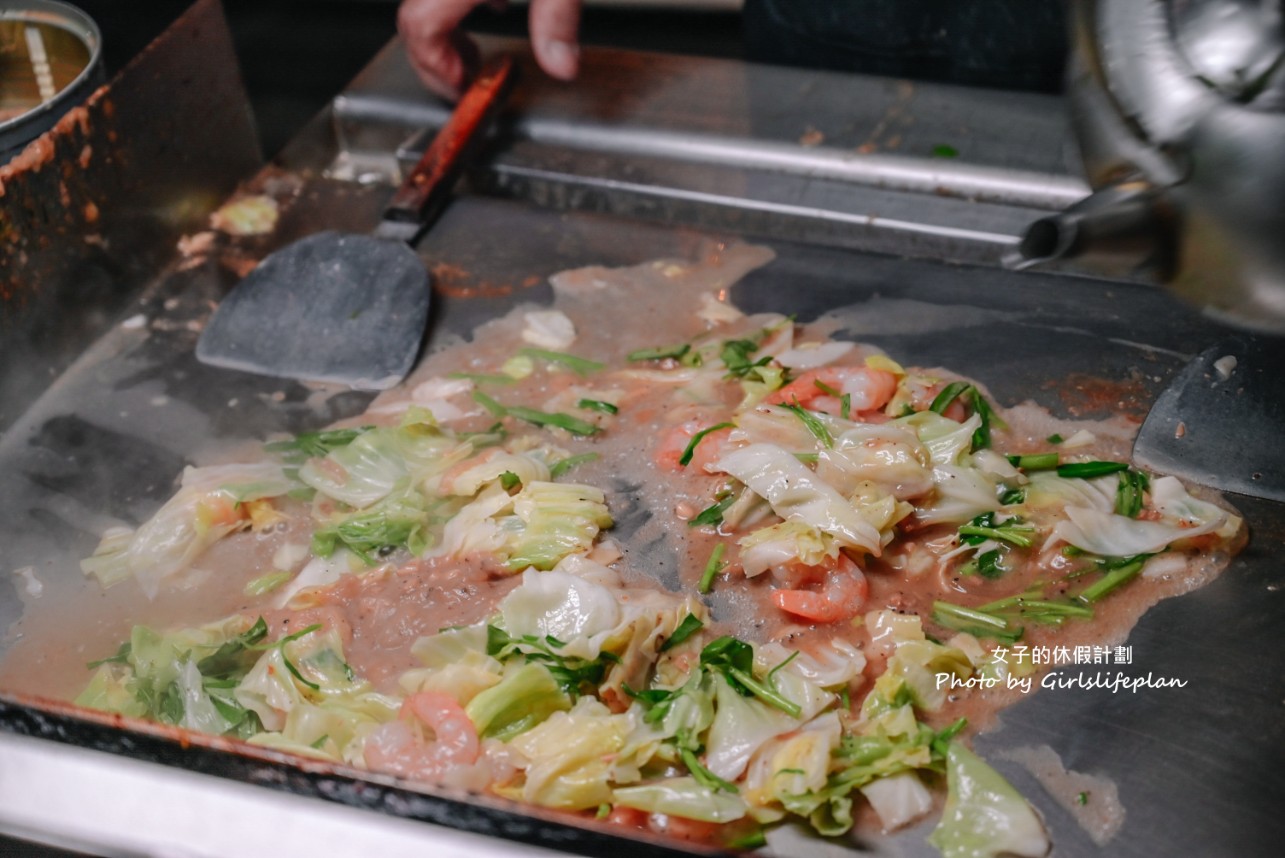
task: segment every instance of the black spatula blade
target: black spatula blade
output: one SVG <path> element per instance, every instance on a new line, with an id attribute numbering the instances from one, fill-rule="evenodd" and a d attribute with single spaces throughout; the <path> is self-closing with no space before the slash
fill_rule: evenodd
<path id="1" fill-rule="evenodd" d="M 1137 436 L 1133 451 L 1135 460 L 1144 467 L 1226 491 L 1285 502 L 1285 372 L 1285 341 L 1245 334 L 1217 344 L 1194 359 L 1160 395 Z"/>
<path id="2" fill-rule="evenodd" d="M 323 232 L 301 240 L 270 255 L 226 296 L 199 339 L 196 354 L 206 364 L 272 376 L 341 383 L 362 390 L 383 390 L 392 386 L 408 373 L 418 353 L 425 330 L 431 293 L 429 278 L 423 261 L 404 243 L 363 236 Z"/>

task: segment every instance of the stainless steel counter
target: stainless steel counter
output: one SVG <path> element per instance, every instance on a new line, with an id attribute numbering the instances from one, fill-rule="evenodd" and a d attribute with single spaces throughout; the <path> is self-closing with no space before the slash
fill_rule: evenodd
<path id="1" fill-rule="evenodd" d="M 1140 415 L 1187 359 L 1227 333 L 1147 284 L 1005 271 L 996 263 L 1028 220 L 1082 196 L 1061 104 L 1057 99 L 685 58 L 589 50 L 582 83 L 572 88 L 544 80 L 531 68 L 492 147 L 492 158 L 418 249 L 440 278 L 430 343 L 458 334 L 522 301 L 548 301 L 544 276 L 567 267 L 694 255 L 703 241 L 745 238 L 773 245 L 779 258 L 737 288 L 745 309 L 834 315 L 848 332 L 914 364 L 951 366 L 982 380 L 1004 405 L 1032 399 L 1065 416 Z M 0 438 L 1 626 L 17 619 L 28 596 L 8 570 L 31 565 L 38 579 L 73 578 L 105 522 L 141 520 L 168 495 L 184 460 L 273 432 L 311 429 L 364 408 L 365 394 L 319 395 L 301 386 L 214 370 L 193 361 L 196 328 L 236 277 L 219 259 L 254 258 L 272 245 L 323 227 L 369 229 L 399 167 L 420 145 L 416 133 L 443 120 L 445 109 L 420 90 L 392 45 L 285 152 L 272 180 L 298 184 L 272 240 L 225 245 L 202 265 L 157 273 L 104 334 Z M 1279 504 L 1238 498 L 1253 533 L 1250 546 L 1220 579 L 1197 593 L 1156 606 L 1130 636 L 1132 674 L 1180 678 L 1186 687 L 1125 692 L 1046 690 L 1005 712 L 1002 726 L 976 742 L 1043 812 L 1060 856 L 1276 855 L 1285 833 L 1277 802 L 1285 793 L 1285 597 L 1282 593 L 1285 512 Z M 198 738 L 184 744 L 165 730 L 142 736 L 4 691 L 0 696 L 0 828 L 115 853 L 222 855 L 235 850 L 328 853 L 346 843 L 386 855 L 437 849 L 477 854 L 489 848 L 455 828 L 588 854 L 657 851 L 491 805 L 422 796 L 342 772 L 296 771 L 280 760 L 232 754 Z M 1002 747 L 1049 744 L 1068 768 L 1114 781 L 1128 816 L 1120 835 L 1101 851 L 1021 767 L 995 756 Z M 863 846 L 885 855 L 931 855 L 922 827 Z M 787 835 L 772 840 L 778 854 L 853 854 L 850 848 Z M 193 802 L 212 809 L 209 818 L 187 812 Z"/>

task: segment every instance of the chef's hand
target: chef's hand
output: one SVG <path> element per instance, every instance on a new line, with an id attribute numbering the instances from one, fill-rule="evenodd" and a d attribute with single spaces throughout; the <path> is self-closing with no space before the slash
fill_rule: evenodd
<path id="1" fill-rule="evenodd" d="M 411 63 L 427 87 L 436 93 L 455 99 L 479 69 L 478 48 L 459 26 L 473 8 L 486 3 L 502 10 L 506 0 L 402 0 L 398 13 L 398 28 L 404 40 Z M 581 0 L 530 0 L 529 29 L 535 56 L 542 69 L 558 80 L 571 80 L 576 77 L 579 65 L 578 27 L 580 18 Z"/>

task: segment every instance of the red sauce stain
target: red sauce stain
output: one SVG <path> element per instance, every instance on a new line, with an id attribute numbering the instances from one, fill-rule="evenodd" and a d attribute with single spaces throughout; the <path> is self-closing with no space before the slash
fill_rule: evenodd
<path id="1" fill-rule="evenodd" d="M 1134 369 L 1126 380 L 1112 380 L 1081 373 L 1071 373 L 1061 380 L 1052 380 L 1045 383 L 1044 389 L 1056 391 L 1072 416 L 1080 417 L 1100 413 L 1118 414 L 1133 422 L 1142 423 L 1148 410 L 1151 397 L 1140 373 Z"/>
<path id="2" fill-rule="evenodd" d="M 513 287 L 508 284 L 496 284 L 485 281 L 476 281 L 468 271 L 458 266 L 447 263 L 440 263 L 430 268 L 436 290 L 452 298 L 481 298 L 505 296 L 512 293 Z"/>

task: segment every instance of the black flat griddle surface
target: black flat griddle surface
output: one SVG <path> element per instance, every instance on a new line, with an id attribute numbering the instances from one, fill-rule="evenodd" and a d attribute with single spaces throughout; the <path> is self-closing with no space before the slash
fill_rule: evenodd
<path id="1" fill-rule="evenodd" d="M 1269 502 L 1233 497 L 1249 523 L 1252 542 L 1221 578 L 1201 591 L 1156 606 L 1131 634 L 1132 660 L 1125 673 L 1183 678 L 1187 687 L 1131 692 L 1047 690 L 1003 713 L 1001 729 L 978 738 L 977 745 L 1042 810 L 1060 856 L 1275 855 L 1285 838 L 1285 817 L 1277 807 L 1285 791 L 1285 616 L 1283 507 Z M 182 465 L 274 432 L 310 430 L 363 410 L 370 395 L 344 392 L 321 396 L 299 385 L 204 367 L 191 355 L 200 323 L 236 277 L 212 262 L 161 281 L 135 310 L 147 319 L 144 328 L 115 327 L 24 415 L 0 443 L 0 535 L 6 570 L 32 564 L 40 576 L 81 576 L 76 561 L 92 552 L 106 516 L 138 524 L 173 492 Z M 829 312 L 852 337 L 878 345 L 905 364 L 945 366 L 979 379 L 1004 406 L 1031 399 L 1060 415 L 1098 419 L 1121 411 L 1138 418 L 1187 359 L 1227 333 L 1152 287 L 967 267 L 778 243 L 776 261 L 750 275 L 733 293 L 743 310 L 793 313 L 803 322 Z M 548 303 L 547 274 L 585 264 L 630 265 L 660 257 L 696 258 L 705 241 L 729 239 L 586 214 L 560 214 L 511 203 L 469 197 L 456 202 L 419 249 L 426 260 L 454 272 L 436 297 L 430 344 L 453 341 L 520 302 Z M 1102 853 L 1024 770 L 993 755 L 1004 746 L 1051 744 L 1068 769 L 1110 777 L 1128 814 L 1122 832 Z M 307 220 L 336 229 L 366 229 L 380 194 L 314 186 Z M 877 847 L 882 854 L 935 855 L 922 839 L 932 821 Z M 15 576 L 0 575 L 0 626 L 7 626 L 21 614 Z M 96 729 L 57 733 L 65 741 L 131 752 Z M 32 733 L 33 714 L 20 706 L 0 709 L 0 726 Z M 249 763 L 228 757 L 217 773 L 247 780 Z M 565 847 L 598 854 L 609 851 L 601 839 L 577 841 L 573 833 Z M 287 218 L 275 240 L 283 242 L 314 227 Z M 785 851 L 811 854 L 818 846 L 801 840 Z M 476 827 L 476 818 L 463 815 L 447 823 Z M 319 791 L 344 802 L 345 791 Z"/>

